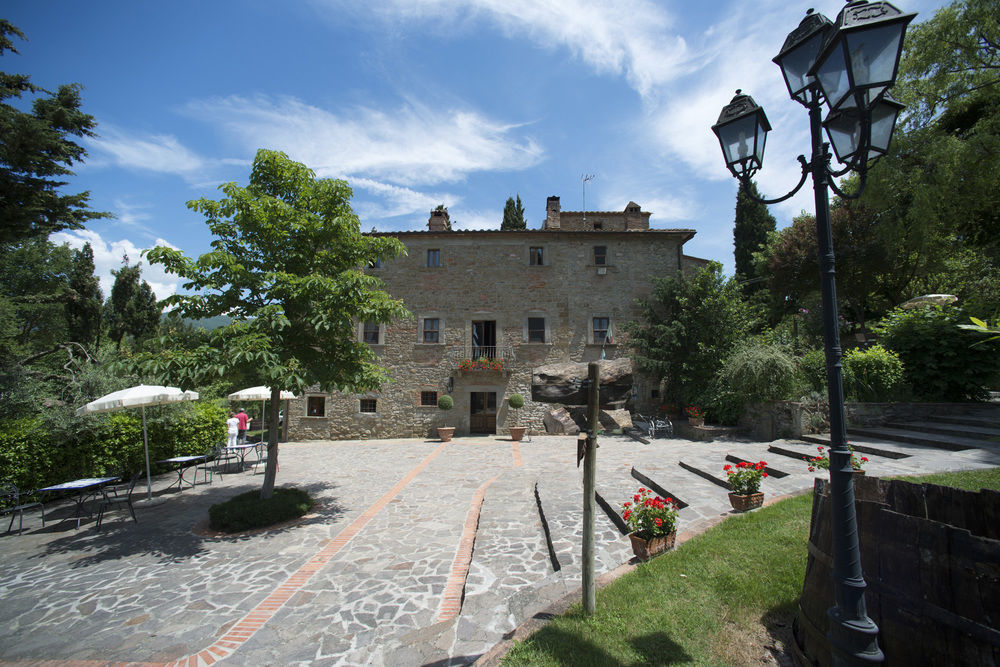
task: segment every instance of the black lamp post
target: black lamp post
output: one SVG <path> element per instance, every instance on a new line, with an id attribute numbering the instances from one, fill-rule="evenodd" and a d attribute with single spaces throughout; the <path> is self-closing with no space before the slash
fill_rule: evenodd
<path id="1" fill-rule="evenodd" d="M 829 609 L 830 623 L 828 635 L 834 664 L 860 664 L 883 661 L 877 640 L 878 626 L 867 616 L 854 499 L 853 474 L 846 434 L 833 250 L 828 189 L 849 200 L 861 195 L 868 167 L 887 150 L 901 105 L 887 93 L 895 82 L 905 29 L 916 14 L 904 14 L 888 2 L 849 1 L 834 22 L 809 10 L 797 29 L 789 34 L 779 54 L 773 60 L 781 68 L 790 96 L 809 110 L 812 151 L 809 162 L 801 154 L 802 175 L 794 190 L 775 200 L 756 199 L 765 204 L 778 203 L 798 193 L 810 173 L 814 185 L 830 416 L 830 488 L 835 606 Z M 712 128 L 718 136 L 728 168 L 746 187 L 762 164 L 765 139 L 770 127 L 763 110 L 739 90 Z M 859 191 L 849 194 L 840 190 L 833 179 L 850 171 L 859 174 Z M 829 144 L 822 142 L 824 126 L 843 170 L 832 171 Z M 823 105 L 830 107 L 825 121 L 821 118 Z"/>

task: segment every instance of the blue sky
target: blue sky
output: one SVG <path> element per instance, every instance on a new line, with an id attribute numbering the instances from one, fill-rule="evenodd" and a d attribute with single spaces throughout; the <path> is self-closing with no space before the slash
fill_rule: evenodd
<path id="1" fill-rule="evenodd" d="M 73 81 L 83 85 L 84 110 L 97 118 L 99 136 L 84 142 L 90 156 L 72 178 L 71 191 L 90 189 L 94 209 L 114 212 L 116 219 L 91 222 L 85 231 L 58 234 L 55 240 L 93 244 L 105 293 L 124 253 L 134 262 L 145 248 L 166 243 L 194 257 L 208 250 L 211 239 L 203 218 L 187 209 L 186 202 L 203 196 L 219 198 L 218 185 L 232 180 L 245 185 L 254 153 L 261 147 L 282 150 L 325 177 L 345 178 L 354 188 L 353 205 L 367 231 L 424 229 L 430 209 L 444 202 L 459 229 L 498 229 L 506 197 L 520 194 L 530 227 L 541 226 L 547 195 L 560 195 L 564 211 L 583 208 L 581 175 L 594 174 L 586 189 L 587 210 L 622 210 L 630 199 L 652 213 L 653 228 L 694 228 L 698 235 L 684 247 L 687 254 L 722 261 L 728 274 L 733 271 L 732 230 L 736 183 L 726 170 L 711 125 L 739 87 L 764 107 L 773 127 L 758 184 L 767 196 L 782 194 L 798 180 L 797 154 L 808 151 L 807 113 L 788 97 L 773 57 L 811 4 L 784 0 L 683 2 L 552 0 L 391 0 L 366 2 L 331 0 L 179 0 L 170 3 L 125 1 L 7 0 L 4 13 L 28 38 L 0 60 L 2 71 L 30 74 L 34 83 L 50 89 Z M 813 209 L 809 188 L 771 211 L 784 228 L 801 209 Z M 161 299 L 177 290 L 176 278 L 144 263 L 143 274 Z M 943 1 L 913 0 L 896 6 L 928 19 Z M 812 7 L 834 19 L 843 2 L 814 0 Z"/>

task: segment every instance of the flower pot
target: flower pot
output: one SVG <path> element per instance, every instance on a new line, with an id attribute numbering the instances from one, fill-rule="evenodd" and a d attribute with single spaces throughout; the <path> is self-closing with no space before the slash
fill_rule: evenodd
<path id="1" fill-rule="evenodd" d="M 454 427 L 440 427 L 437 429 L 440 440 L 443 442 L 447 442 L 451 440 L 454 433 L 455 429 Z"/>
<path id="2" fill-rule="evenodd" d="M 688 425 L 695 427 L 699 427 L 704 426 L 704 417 L 688 417 Z"/>
<path id="3" fill-rule="evenodd" d="M 865 475 L 866 470 L 860 469 L 854 469 L 853 472 L 856 475 Z"/>
<path id="4" fill-rule="evenodd" d="M 751 494 L 742 495 L 730 492 L 729 499 L 734 510 L 741 512 L 747 511 L 761 507 L 763 503 L 764 497 L 763 491 Z"/>
<path id="5" fill-rule="evenodd" d="M 668 534 L 656 536 L 648 539 L 639 536 L 635 532 L 627 534 L 630 539 L 634 555 L 641 560 L 646 561 L 655 556 L 674 548 L 676 537 L 676 529 Z"/>
<path id="6" fill-rule="evenodd" d="M 513 441 L 521 441 L 526 431 L 526 427 L 509 427 L 509 432 L 510 436 Z"/>

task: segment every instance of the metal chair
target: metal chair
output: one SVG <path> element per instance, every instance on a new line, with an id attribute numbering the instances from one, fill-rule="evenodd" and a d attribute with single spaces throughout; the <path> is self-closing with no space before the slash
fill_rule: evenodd
<path id="1" fill-rule="evenodd" d="M 144 473 L 140 470 L 139 472 L 135 473 L 128 484 L 110 485 L 101 488 L 102 498 L 98 513 L 96 524 L 97 528 L 101 525 L 105 510 L 114 505 L 126 505 L 129 510 L 134 521 L 137 522 L 137 519 L 132 502 L 132 494 L 137 483 Z M 118 495 L 120 491 L 125 495 Z"/>
<path id="2" fill-rule="evenodd" d="M 268 443 L 266 442 L 261 442 L 256 445 L 255 451 L 257 458 L 253 465 L 253 475 L 257 474 L 257 468 L 261 463 L 265 464 L 265 470 L 266 470 Z"/>
<path id="3" fill-rule="evenodd" d="M 18 534 L 21 535 L 23 530 L 23 513 L 25 509 L 30 509 L 37 506 L 41 508 L 43 528 L 45 523 L 44 507 L 42 503 L 37 501 L 32 501 L 24 503 L 20 502 L 20 495 L 16 486 L 9 483 L 4 483 L 0 488 L 0 515 L 11 514 L 11 519 L 7 532 L 11 531 L 14 519 L 18 517 L 19 523 L 19 527 Z"/>
<path id="4" fill-rule="evenodd" d="M 194 480 L 195 484 L 197 480 L 197 475 L 199 471 L 203 471 L 205 481 L 211 484 L 213 477 L 213 467 L 215 465 L 215 460 L 219 453 L 218 448 L 210 448 L 205 454 L 207 458 L 203 461 L 195 466 Z"/>

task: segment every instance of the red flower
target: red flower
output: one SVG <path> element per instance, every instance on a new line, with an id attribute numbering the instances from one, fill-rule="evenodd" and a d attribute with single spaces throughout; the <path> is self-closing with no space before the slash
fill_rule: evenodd
<path id="1" fill-rule="evenodd" d="M 658 527 L 662 526 L 663 521 L 662 520 L 661 518 L 656 518 L 655 521 L 656 526 Z"/>
<path id="2" fill-rule="evenodd" d="M 631 505 L 631 503 L 630 502 L 626 502 L 622 504 L 624 505 L 622 506 L 626 507 L 630 507 Z"/>
<path id="3" fill-rule="evenodd" d="M 732 466 L 728 464 L 727 464 L 722 468 L 726 471 L 727 471 L 731 470 Z"/>
<path id="4" fill-rule="evenodd" d="M 768 477 L 768 474 L 765 472 L 763 472 L 762 475 L 762 477 Z"/>
<path id="5" fill-rule="evenodd" d="M 623 519 L 628 520 L 631 515 L 631 511 L 625 511 L 623 514 Z"/>

